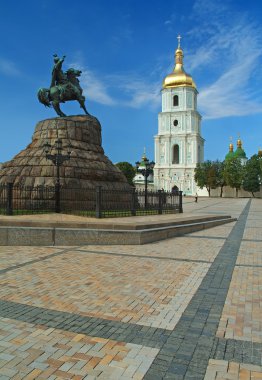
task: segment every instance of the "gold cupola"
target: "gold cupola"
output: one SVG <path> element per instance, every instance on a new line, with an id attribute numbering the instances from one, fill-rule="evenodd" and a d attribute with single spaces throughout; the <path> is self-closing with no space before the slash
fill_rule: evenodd
<path id="1" fill-rule="evenodd" d="M 178 48 L 176 49 L 175 56 L 175 65 L 174 69 L 172 73 L 166 76 L 163 82 L 163 89 L 169 88 L 180 87 L 192 87 L 196 89 L 196 87 L 195 83 L 190 75 L 185 72 L 183 66 L 183 51 L 180 45 L 181 36 L 178 36 Z"/>
<path id="2" fill-rule="evenodd" d="M 240 138 L 237 140 L 237 146 L 238 148 L 242 148 L 242 142 Z"/>
<path id="3" fill-rule="evenodd" d="M 234 157 L 234 149 L 232 141 L 232 137 L 230 137 L 229 151 L 225 157 L 226 160 Z"/>
<path id="4" fill-rule="evenodd" d="M 234 157 L 237 158 L 245 158 L 246 160 L 246 154 L 242 146 L 242 142 L 240 138 L 240 135 L 237 141 L 237 148 L 235 152 L 234 153 Z"/>

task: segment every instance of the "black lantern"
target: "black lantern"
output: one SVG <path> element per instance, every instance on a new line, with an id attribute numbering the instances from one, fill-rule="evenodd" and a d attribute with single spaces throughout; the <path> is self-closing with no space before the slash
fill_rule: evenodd
<path id="1" fill-rule="evenodd" d="M 148 176 L 153 173 L 154 165 L 155 167 L 155 162 L 153 161 L 149 162 L 149 161 L 144 154 L 141 162 L 137 161 L 135 164 L 136 166 L 137 172 L 142 174 L 144 176 L 145 184 L 145 210 L 147 207 L 147 192 Z"/>

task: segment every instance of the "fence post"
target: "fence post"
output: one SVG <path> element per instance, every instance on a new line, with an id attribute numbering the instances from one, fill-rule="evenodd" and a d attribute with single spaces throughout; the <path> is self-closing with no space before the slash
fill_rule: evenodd
<path id="1" fill-rule="evenodd" d="M 131 197 L 132 195 L 131 203 L 132 201 L 131 206 L 131 214 L 132 216 L 136 216 L 136 189 L 134 186 L 132 189 Z"/>
<path id="2" fill-rule="evenodd" d="M 7 205 L 6 214 L 9 215 L 13 215 L 13 183 L 7 183 Z"/>
<path id="3" fill-rule="evenodd" d="M 60 213 L 61 212 L 60 197 L 60 183 L 56 183 L 55 186 L 55 211 L 56 213 Z"/>
<path id="4" fill-rule="evenodd" d="M 182 200 L 183 199 L 182 194 L 184 192 L 180 191 L 179 192 L 179 213 L 183 213 L 183 209 Z"/>
<path id="5" fill-rule="evenodd" d="M 162 190 L 158 190 L 158 214 L 162 214 Z"/>
<path id="6" fill-rule="evenodd" d="M 96 218 L 101 218 L 102 216 L 102 186 L 97 186 L 96 189 Z"/>

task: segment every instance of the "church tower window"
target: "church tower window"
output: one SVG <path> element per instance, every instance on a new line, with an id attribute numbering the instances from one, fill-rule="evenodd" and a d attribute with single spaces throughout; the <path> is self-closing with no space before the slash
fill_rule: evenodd
<path id="1" fill-rule="evenodd" d="M 173 125 L 176 126 L 178 125 L 178 120 L 174 120 Z"/>
<path id="2" fill-rule="evenodd" d="M 173 146 L 172 163 L 175 164 L 179 164 L 179 144 L 178 146 L 177 144 Z"/>
<path id="3" fill-rule="evenodd" d="M 178 95 L 174 95 L 173 98 L 173 106 L 178 106 L 179 104 L 179 100 Z"/>

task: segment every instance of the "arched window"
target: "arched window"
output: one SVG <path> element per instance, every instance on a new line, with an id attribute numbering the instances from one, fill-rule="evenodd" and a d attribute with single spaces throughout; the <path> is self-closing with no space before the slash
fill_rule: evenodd
<path id="1" fill-rule="evenodd" d="M 177 193 L 179 190 L 179 188 L 175 185 L 174 185 L 171 190 L 172 193 Z"/>
<path id="2" fill-rule="evenodd" d="M 178 95 L 174 95 L 173 98 L 173 106 L 178 106 L 179 104 L 179 100 Z"/>
<path id="3" fill-rule="evenodd" d="M 173 146 L 172 163 L 175 164 L 179 164 L 179 144 L 178 146 L 177 144 Z"/>

